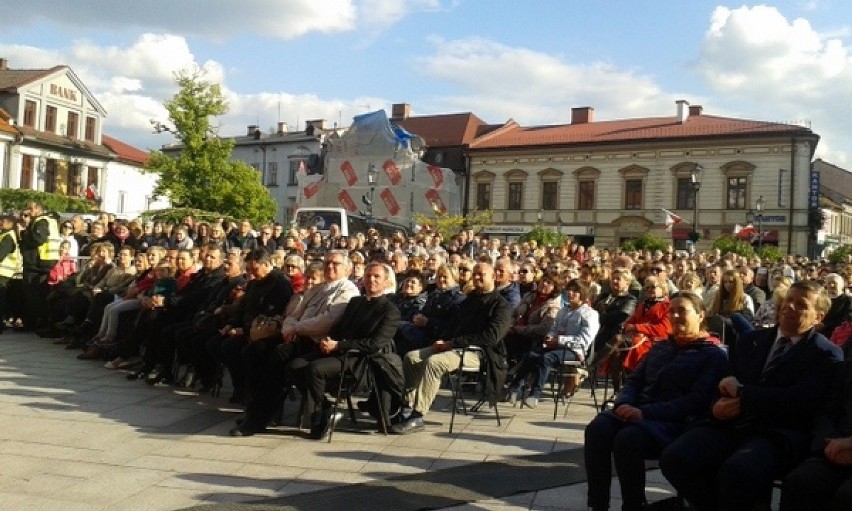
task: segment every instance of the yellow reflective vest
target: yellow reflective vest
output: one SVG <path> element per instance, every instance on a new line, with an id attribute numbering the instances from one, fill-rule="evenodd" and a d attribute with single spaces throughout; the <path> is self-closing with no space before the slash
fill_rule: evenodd
<path id="1" fill-rule="evenodd" d="M 15 246 L 14 250 L 7 255 L 0 263 L 0 277 L 13 278 L 15 274 L 20 272 L 22 263 L 20 252 L 16 236 L 13 229 L 6 232 L 0 233 L 0 243 L 6 237 L 10 237 Z"/>
<path id="2" fill-rule="evenodd" d="M 60 257 L 59 248 L 61 240 L 57 221 L 52 216 L 43 215 L 32 221 L 36 222 L 44 220 L 48 221 L 49 231 L 48 239 L 38 247 L 38 256 L 41 261 L 58 261 Z"/>

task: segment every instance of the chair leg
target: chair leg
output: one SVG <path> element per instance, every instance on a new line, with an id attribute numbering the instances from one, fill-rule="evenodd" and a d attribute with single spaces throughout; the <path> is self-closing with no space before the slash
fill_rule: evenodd
<path id="1" fill-rule="evenodd" d="M 339 407 L 339 404 L 343 390 L 345 377 L 345 369 L 340 375 L 337 394 L 336 392 L 334 403 L 332 408 L 331 417 L 336 417 L 337 412 Z M 334 423 L 329 431 L 328 439 L 328 443 L 332 443 L 331 442 L 335 427 Z M 350 407 L 350 413 L 352 413 L 351 410 L 351 404 Z M 347 397 L 348 400 L 348 394 Z"/>
<path id="2" fill-rule="evenodd" d="M 384 402 L 379 387 L 378 382 L 374 380 L 373 391 L 375 393 L 379 412 L 379 424 L 384 435 L 387 436 L 389 423 L 388 410 L 385 409 Z"/>

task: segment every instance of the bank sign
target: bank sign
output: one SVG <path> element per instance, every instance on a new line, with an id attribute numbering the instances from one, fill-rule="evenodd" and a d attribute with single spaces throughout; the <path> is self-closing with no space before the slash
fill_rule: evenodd
<path id="1" fill-rule="evenodd" d="M 810 173 L 809 190 L 809 195 L 808 208 L 819 208 L 820 177 L 820 173 L 812 169 Z"/>

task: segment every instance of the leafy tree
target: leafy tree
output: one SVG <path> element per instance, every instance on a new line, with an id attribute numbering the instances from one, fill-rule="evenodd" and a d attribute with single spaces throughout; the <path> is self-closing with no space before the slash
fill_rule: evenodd
<path id="1" fill-rule="evenodd" d="M 75 197 L 58 194 L 26 189 L 0 189 L 0 211 L 22 210 L 29 201 L 36 201 L 40 203 L 44 206 L 45 211 L 87 213 L 95 212 L 98 208 L 98 203 Z"/>
<path id="2" fill-rule="evenodd" d="M 765 261 L 777 262 L 783 259 L 784 255 L 778 247 L 773 245 L 763 245 L 760 249 L 756 251 L 757 255 L 761 257 Z"/>
<path id="3" fill-rule="evenodd" d="M 749 257 L 753 256 L 755 252 L 751 244 L 745 241 L 739 240 L 730 235 L 721 235 L 715 239 L 712 245 L 714 249 L 719 249 L 723 254 L 730 253 L 735 253 L 742 256 Z"/>
<path id="4" fill-rule="evenodd" d="M 543 247 L 547 246 L 556 247 L 560 246 L 567 241 L 570 241 L 571 237 L 560 233 L 558 231 L 544 227 L 540 225 L 536 225 L 532 230 L 524 234 L 519 237 L 519 242 L 536 241 L 538 247 Z"/>
<path id="5" fill-rule="evenodd" d="M 145 169 L 161 176 L 153 193 L 168 197 L 174 206 L 180 208 L 191 208 L 217 212 L 225 216 L 249 218 L 255 222 L 265 222 L 274 217 L 276 206 L 267 188 L 262 185 L 256 170 L 242 162 L 229 160 L 234 144 L 232 140 L 220 138 L 212 122 L 213 118 L 225 114 L 229 108 L 219 85 L 204 80 L 201 71 L 176 73 L 175 80 L 180 90 L 164 104 L 174 128 L 152 121 L 157 132 L 167 131 L 173 134 L 181 144 L 180 154 L 175 158 L 160 151 L 152 151 Z"/>
<path id="6" fill-rule="evenodd" d="M 836 264 L 840 263 L 845 262 L 848 256 L 852 254 L 852 244 L 844 244 L 833 251 L 829 254 L 828 259 L 832 264 Z"/>
<path id="7" fill-rule="evenodd" d="M 648 250 L 652 252 L 658 250 L 663 251 L 667 249 L 669 244 L 668 242 L 648 232 L 646 232 L 638 237 L 624 242 L 621 246 L 621 250 L 627 252 Z"/>
<path id="8" fill-rule="evenodd" d="M 465 227 L 471 228 L 477 230 L 492 223 L 492 214 L 490 210 L 481 211 L 475 210 L 466 216 L 460 215 L 427 215 L 419 213 L 415 213 L 413 218 L 416 224 L 427 230 L 440 233 L 446 240 L 458 233 Z"/>

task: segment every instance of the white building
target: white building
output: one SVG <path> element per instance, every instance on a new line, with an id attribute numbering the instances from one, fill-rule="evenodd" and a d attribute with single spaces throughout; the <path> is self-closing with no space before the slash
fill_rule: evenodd
<path id="1" fill-rule="evenodd" d="M 152 192 L 157 183 L 158 175 L 151 173 L 144 173 L 142 169 L 150 154 L 140 150 L 121 141 L 104 134 L 102 143 L 116 155 L 116 159 L 108 164 L 103 181 L 103 189 L 100 197 L 102 210 L 114 213 L 121 218 L 135 218 L 148 209 L 161 209 L 170 207 L 170 203 L 165 197 L 154 197 Z"/>

